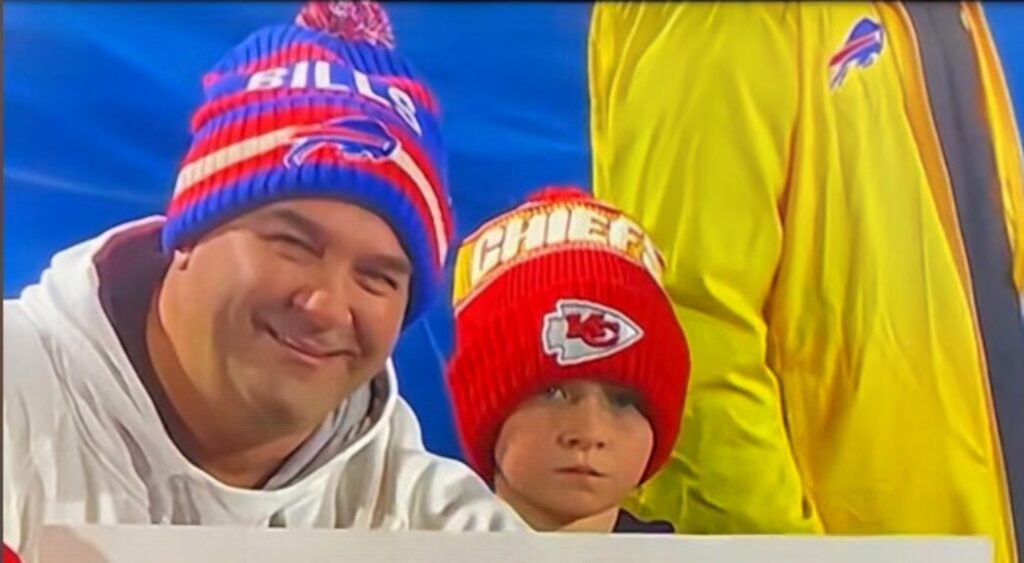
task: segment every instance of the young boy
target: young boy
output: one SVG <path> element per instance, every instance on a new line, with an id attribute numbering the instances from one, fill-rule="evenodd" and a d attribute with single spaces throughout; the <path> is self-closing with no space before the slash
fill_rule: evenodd
<path id="1" fill-rule="evenodd" d="M 663 263 L 650 238 L 628 216 L 574 188 L 547 188 L 532 195 L 525 204 L 490 221 L 468 237 L 458 252 L 453 297 L 456 337 L 448 378 L 460 439 L 468 461 L 534 529 L 544 531 L 637 532 L 673 532 L 665 522 L 641 522 L 619 507 L 628 493 L 651 476 L 666 462 L 678 432 L 690 368 L 686 340 L 659 281 Z"/>

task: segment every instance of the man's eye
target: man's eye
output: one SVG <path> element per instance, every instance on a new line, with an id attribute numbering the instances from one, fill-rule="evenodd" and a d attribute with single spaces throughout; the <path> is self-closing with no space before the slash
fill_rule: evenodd
<path id="1" fill-rule="evenodd" d="M 372 271 L 359 271 L 358 276 L 359 284 L 368 292 L 373 295 L 380 297 L 385 297 L 394 295 L 399 286 L 399 282 L 391 275 L 384 273 Z"/>
<path id="2" fill-rule="evenodd" d="M 267 238 L 272 241 L 281 243 L 312 254 L 318 254 L 318 252 L 309 244 L 305 241 L 289 234 L 274 234 Z"/>
<path id="3" fill-rule="evenodd" d="M 387 274 L 378 272 L 371 272 L 369 275 L 374 281 L 385 284 L 392 289 L 398 289 L 398 282 L 391 276 Z"/>

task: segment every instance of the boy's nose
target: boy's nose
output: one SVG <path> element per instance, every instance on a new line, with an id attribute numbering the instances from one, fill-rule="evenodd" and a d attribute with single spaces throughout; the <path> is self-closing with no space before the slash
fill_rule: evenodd
<path id="1" fill-rule="evenodd" d="M 570 414 L 558 436 L 559 444 L 566 448 L 583 450 L 602 449 L 608 447 L 605 416 L 602 408 L 597 401 L 589 400 L 583 400 L 574 405 Z"/>

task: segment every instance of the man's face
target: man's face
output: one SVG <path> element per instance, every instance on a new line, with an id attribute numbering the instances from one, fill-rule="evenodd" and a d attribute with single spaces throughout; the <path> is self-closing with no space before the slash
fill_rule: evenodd
<path id="1" fill-rule="evenodd" d="M 607 384 L 578 380 L 551 387 L 524 402 L 503 424 L 495 445 L 496 475 L 496 492 L 530 521 L 530 513 L 542 512 L 547 520 L 554 520 L 564 524 L 600 513 L 619 505 L 630 490 L 637 486 L 646 468 L 653 445 L 653 429 L 638 408 L 636 395 L 627 389 Z"/>
<path id="2" fill-rule="evenodd" d="M 381 371 L 397 339 L 407 305 L 411 265 L 392 229 L 378 216 L 358 206 L 336 201 L 312 199 L 274 203 L 238 218 L 202 238 L 193 248 L 178 252 L 172 264 L 182 289 L 175 301 L 175 313 L 189 332 L 172 339 L 179 360 L 203 399 L 221 407 L 249 410 L 252 418 L 273 425 L 297 426 L 317 423 L 361 385 Z"/>

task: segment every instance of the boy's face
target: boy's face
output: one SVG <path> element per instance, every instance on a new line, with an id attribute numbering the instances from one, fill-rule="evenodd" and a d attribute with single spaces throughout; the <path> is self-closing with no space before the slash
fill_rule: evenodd
<path id="1" fill-rule="evenodd" d="M 625 388 L 608 384 L 577 380 L 551 387 L 524 402 L 503 424 L 495 445 L 496 474 L 495 485 L 497 494 L 516 509 L 529 522 L 537 527 L 536 520 L 543 520 L 559 526 L 606 511 L 619 505 L 627 494 L 638 485 L 645 471 L 653 447 L 653 430 L 639 409 L 635 393 Z"/>

